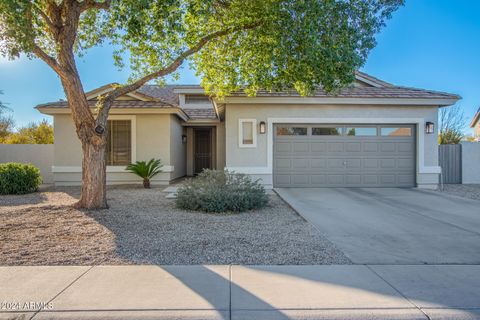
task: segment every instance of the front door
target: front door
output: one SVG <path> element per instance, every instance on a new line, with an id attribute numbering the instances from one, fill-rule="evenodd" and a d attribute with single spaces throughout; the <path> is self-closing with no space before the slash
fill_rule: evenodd
<path id="1" fill-rule="evenodd" d="M 212 169 L 212 128 L 194 128 L 194 173 L 196 174 L 201 173 L 203 169 Z"/>

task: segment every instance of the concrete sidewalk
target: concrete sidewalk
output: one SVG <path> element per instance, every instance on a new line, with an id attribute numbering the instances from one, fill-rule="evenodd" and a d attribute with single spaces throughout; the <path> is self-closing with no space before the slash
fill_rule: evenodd
<path id="1" fill-rule="evenodd" d="M 217 319 L 480 319 L 480 265 L 324 265 L 320 266 L 108 266 L 82 267 L 69 266 L 49 267 L 0 267 L 0 319 Z"/>

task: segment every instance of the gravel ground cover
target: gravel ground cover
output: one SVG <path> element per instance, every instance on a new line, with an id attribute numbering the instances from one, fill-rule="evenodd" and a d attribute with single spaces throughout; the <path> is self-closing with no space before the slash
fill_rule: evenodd
<path id="1" fill-rule="evenodd" d="M 71 207 L 79 195 L 78 188 L 62 188 L 21 196 L 0 196 L 0 265 L 81 265 L 106 264 L 266 264 L 350 264 L 349 259 L 311 225 L 298 215 L 276 195 L 271 195 L 268 207 L 259 210 L 237 214 L 211 214 L 183 211 L 175 208 L 174 201 L 166 198 L 159 188 L 148 189 L 129 187 L 109 189 L 108 196 L 110 209 L 95 211 L 77 210 Z"/>
<path id="2" fill-rule="evenodd" d="M 439 192 L 444 192 L 455 195 L 467 198 L 478 200 L 480 200 L 480 184 L 445 184 L 443 190 Z"/>

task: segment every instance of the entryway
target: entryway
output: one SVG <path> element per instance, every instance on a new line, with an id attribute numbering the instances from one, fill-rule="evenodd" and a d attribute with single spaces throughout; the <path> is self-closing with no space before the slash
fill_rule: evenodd
<path id="1" fill-rule="evenodd" d="M 212 134 L 213 128 L 209 127 L 200 127 L 198 128 L 194 128 L 194 144 L 193 148 L 194 158 L 194 174 L 199 174 L 205 169 L 213 169 L 213 155 L 212 157 L 213 149 L 213 136 Z"/>

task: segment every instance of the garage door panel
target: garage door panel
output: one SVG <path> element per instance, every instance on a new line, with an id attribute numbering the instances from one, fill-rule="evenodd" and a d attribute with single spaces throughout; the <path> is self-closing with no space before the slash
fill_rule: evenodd
<path id="1" fill-rule="evenodd" d="M 414 152 L 414 149 L 412 144 L 407 142 L 398 142 L 397 144 L 397 148 L 398 152 L 403 153 L 410 153 Z"/>
<path id="2" fill-rule="evenodd" d="M 309 142 L 299 142 L 294 144 L 293 145 L 293 151 L 296 152 L 308 152 L 309 150 Z"/>
<path id="3" fill-rule="evenodd" d="M 309 159 L 301 158 L 299 159 L 293 159 L 291 160 L 292 164 L 292 168 L 295 169 L 305 169 L 309 168 Z"/>
<path id="4" fill-rule="evenodd" d="M 337 153 L 344 152 L 344 143 L 342 142 L 332 142 L 328 143 L 328 151 L 333 153 Z"/>
<path id="5" fill-rule="evenodd" d="M 395 143 L 386 142 L 382 142 L 381 144 L 380 142 L 380 151 L 383 152 L 392 153 L 390 152 L 395 152 Z"/>
<path id="6" fill-rule="evenodd" d="M 366 127 L 376 127 L 377 136 L 364 136 L 358 135 L 352 136 L 333 134 L 329 135 L 329 130 L 317 130 L 313 136 L 311 129 L 313 125 L 302 125 L 308 128 L 307 135 L 288 136 L 274 137 L 274 186 L 283 187 L 407 187 L 415 185 L 415 141 L 414 126 L 399 126 L 404 131 L 412 134 L 402 136 L 388 135 L 381 135 L 382 126 L 363 125 Z M 349 125 L 338 125 L 340 133 L 344 129 Z M 350 125 L 361 129 L 361 124 Z M 313 126 L 320 129 L 322 125 Z"/>
<path id="7" fill-rule="evenodd" d="M 362 175 L 360 174 L 348 174 L 345 176 L 345 180 L 346 184 L 351 185 L 357 186 L 362 184 Z"/>
<path id="8" fill-rule="evenodd" d="M 312 152 L 326 152 L 327 150 L 327 143 L 325 142 L 311 142 L 310 144 L 310 148 Z"/>
<path id="9" fill-rule="evenodd" d="M 348 158 L 344 160 L 346 169 L 358 169 L 362 168 L 362 160 L 360 159 L 348 159 Z"/>
<path id="10" fill-rule="evenodd" d="M 349 152 L 360 152 L 362 147 L 362 143 L 360 142 L 348 142 L 350 143 L 346 143 L 346 151 Z"/>
<path id="11" fill-rule="evenodd" d="M 276 153 L 280 154 L 281 153 L 290 153 L 291 151 L 291 145 L 294 143 L 292 142 L 277 141 L 275 144 Z"/>
<path id="12" fill-rule="evenodd" d="M 327 183 L 333 185 L 344 185 L 345 183 L 345 175 L 341 174 L 328 174 L 327 177 Z"/>
<path id="13" fill-rule="evenodd" d="M 363 151 L 369 153 L 373 152 L 377 152 L 378 150 L 378 143 L 376 142 L 364 142 L 363 145 Z"/>
<path id="14" fill-rule="evenodd" d="M 275 159 L 275 167 L 279 169 L 289 169 L 292 167 L 291 160 L 291 159 L 290 159 L 279 158 Z"/>

